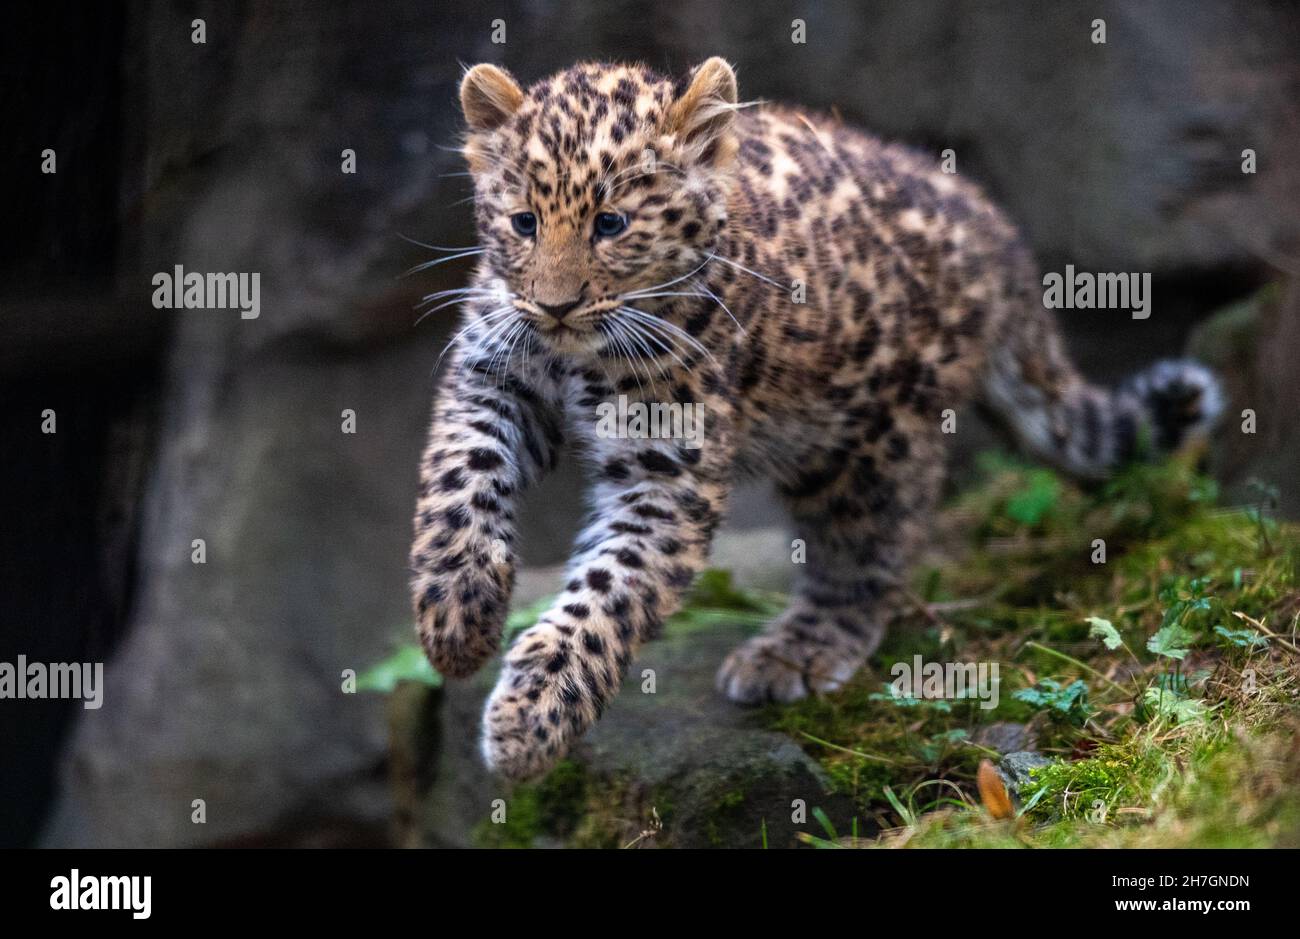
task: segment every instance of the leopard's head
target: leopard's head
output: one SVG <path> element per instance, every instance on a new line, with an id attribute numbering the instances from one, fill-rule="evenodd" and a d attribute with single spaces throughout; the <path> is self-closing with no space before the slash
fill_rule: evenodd
<path id="1" fill-rule="evenodd" d="M 707 263 L 726 224 L 729 168 L 737 148 L 733 126 L 738 90 L 733 69 L 715 56 L 675 83 L 641 66 L 580 64 L 524 89 L 500 67 L 484 63 L 467 70 L 459 94 L 468 132 L 463 150 L 474 181 L 478 237 L 483 250 L 480 280 L 487 280 L 509 311 L 499 316 L 534 334 L 545 348 L 572 356 L 593 356 L 636 333 L 648 345 L 655 328 L 644 319 L 680 295 L 699 291 L 693 276 Z"/>

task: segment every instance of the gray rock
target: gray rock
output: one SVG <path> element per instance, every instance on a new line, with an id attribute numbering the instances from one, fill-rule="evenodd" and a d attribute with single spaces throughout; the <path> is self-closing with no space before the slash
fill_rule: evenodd
<path id="1" fill-rule="evenodd" d="M 1300 413 L 1300 383 L 1295 382 L 1295 363 L 1300 351 L 1300 290 L 1294 277 L 1271 285 L 1249 298 L 1226 307 L 1196 328 L 1189 341 L 1188 353 L 1211 366 L 1222 379 L 1229 407 L 1212 443 L 1210 465 L 1214 475 L 1223 485 L 1225 502 L 1264 508 L 1266 514 L 1277 512 L 1286 518 L 1300 518 L 1300 489 L 1295 485 L 1296 467 L 1300 465 L 1300 439 L 1290 419 Z M 1242 433 L 1244 409 L 1255 411 L 1255 433 Z M 1276 505 L 1258 483 L 1274 487 L 1278 499 Z"/>
<path id="2" fill-rule="evenodd" d="M 274 831 L 322 796 L 350 785 L 382 794 L 381 766 L 386 748 L 382 704 L 369 696 L 341 693 L 343 669 L 361 669 L 384 655 L 395 637 L 409 638 L 404 541 L 395 535 L 408 525 L 418 444 L 426 404 L 413 394 L 399 401 L 389 392 L 428 370 L 418 349 L 398 349 L 358 362 L 297 363 L 264 361 L 204 384 L 198 377 L 220 369 L 221 352 L 186 344 L 176 365 L 194 377 L 172 403 L 144 525 L 137 611 L 132 631 L 105 671 L 104 706 L 81 715 L 66 765 L 63 808 L 81 823 L 61 826 L 51 843 L 86 845 L 191 845 Z M 358 412 L 357 434 L 341 433 L 339 411 L 348 406 Z M 191 824 L 191 801 L 206 800 L 207 824 Z M 206 541 L 206 564 L 191 563 L 192 540 Z M 374 813 L 364 820 L 382 824 L 388 808 L 370 801 Z M 371 481 L 389 476 L 398 482 L 376 488 Z"/>
<path id="3" fill-rule="evenodd" d="M 1034 736 L 1025 724 L 999 721 L 979 728 L 975 734 L 974 741 L 979 744 L 1005 754 L 1031 749 L 1034 744 Z"/>
<path id="4" fill-rule="evenodd" d="M 1050 764 L 1051 760 L 1041 754 L 1031 751 L 1019 751 L 1006 754 L 998 764 L 997 770 L 1013 800 L 1019 805 L 1019 794 L 1022 788 L 1032 780 L 1030 770 Z"/>
<path id="5" fill-rule="evenodd" d="M 738 708 L 713 691 L 713 674 L 722 656 L 746 634 L 736 627 L 669 636 L 643 649 L 619 695 L 601 720 L 553 775 L 563 781 L 512 787 L 486 774 L 475 747 L 482 703 L 493 682 L 490 674 L 432 692 L 406 687 L 403 693 L 424 700 L 420 705 L 398 698 L 395 706 L 406 713 L 421 712 L 424 721 L 395 721 L 394 754 L 426 754 L 402 759 L 402 766 L 425 765 L 428 776 L 407 775 L 399 799 L 407 824 L 397 834 L 399 844 L 431 846 L 520 843 L 538 846 L 548 843 L 626 845 L 656 827 L 655 814 L 663 827 L 639 842 L 646 847 L 759 847 L 765 827 L 769 847 L 794 846 L 798 831 L 824 834 L 810 812 L 818 806 L 847 834 L 852 810 L 847 798 L 830 793 L 823 770 L 784 734 L 764 729 L 761 712 Z M 489 820 L 496 799 L 505 800 L 507 825 L 497 832 Z M 527 826 L 510 828 L 510 811 L 529 812 Z M 806 823 L 793 823 L 794 800 L 804 800 Z M 655 694 L 642 692 L 648 672 L 653 672 Z M 543 807 L 534 819 L 531 805 Z"/>

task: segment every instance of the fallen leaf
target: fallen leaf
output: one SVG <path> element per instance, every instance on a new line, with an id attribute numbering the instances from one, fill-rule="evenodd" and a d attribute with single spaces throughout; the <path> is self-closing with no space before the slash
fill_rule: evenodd
<path id="1" fill-rule="evenodd" d="M 985 759 L 980 762 L 977 774 L 977 785 L 983 805 L 994 819 L 1008 819 L 1014 817 L 1014 809 L 1006 788 L 990 760 Z"/>

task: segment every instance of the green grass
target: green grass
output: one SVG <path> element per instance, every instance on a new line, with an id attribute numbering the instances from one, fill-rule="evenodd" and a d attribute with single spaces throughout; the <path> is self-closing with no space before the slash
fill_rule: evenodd
<path id="1" fill-rule="evenodd" d="M 940 539 L 950 550 L 917 575 L 915 592 L 927 608 L 906 611 L 866 672 L 839 693 L 768 711 L 769 722 L 800 740 L 881 834 L 871 838 L 807 839 L 810 843 L 867 846 L 1208 846 L 1300 844 L 1299 670 L 1295 634 L 1300 613 L 1300 533 L 1256 508 L 1218 508 L 1214 485 L 1180 462 L 1134 467 L 1091 494 L 1044 471 L 992 456 L 984 460 L 985 483 L 958 498 L 944 514 Z M 1017 819 L 996 821 L 983 809 L 974 780 L 981 759 L 997 757 L 977 743 L 982 726 L 994 721 L 1024 723 L 1053 762 L 1033 773 Z M 916 654 L 929 661 L 998 662 L 1002 680 L 999 707 L 984 711 L 971 701 L 898 701 L 883 693 L 891 664 Z M 1105 539 L 1106 562 L 1094 564 L 1094 539 Z"/>

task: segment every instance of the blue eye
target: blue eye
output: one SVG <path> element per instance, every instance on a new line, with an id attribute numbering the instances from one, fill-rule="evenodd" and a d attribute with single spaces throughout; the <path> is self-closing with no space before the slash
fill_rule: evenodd
<path id="1" fill-rule="evenodd" d="M 515 232 L 520 235 L 526 237 L 531 237 L 536 234 L 537 226 L 537 219 L 534 213 L 528 212 L 523 212 L 512 215 L 511 220 Z"/>
<path id="2" fill-rule="evenodd" d="M 624 231 L 627 226 L 627 221 L 624 216 L 613 213 L 599 213 L 595 219 L 595 233 L 597 237 L 613 237 Z"/>

